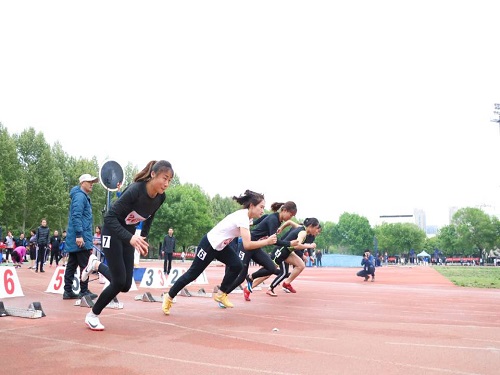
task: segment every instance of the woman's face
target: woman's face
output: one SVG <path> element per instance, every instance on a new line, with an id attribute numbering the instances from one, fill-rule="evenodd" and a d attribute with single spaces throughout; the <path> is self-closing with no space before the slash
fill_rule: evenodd
<path id="1" fill-rule="evenodd" d="M 283 210 L 282 209 L 281 216 L 282 221 L 286 221 L 291 219 L 291 218 L 295 216 L 296 213 L 291 211 Z"/>
<path id="2" fill-rule="evenodd" d="M 162 172 L 155 174 L 154 175 L 150 181 L 154 191 L 158 194 L 163 194 L 168 187 L 173 177 L 172 172 L 170 171 L 168 172 Z"/>
<path id="3" fill-rule="evenodd" d="M 249 218 L 258 218 L 262 216 L 264 212 L 265 205 L 265 201 L 263 199 L 259 204 L 255 205 L 250 204 L 249 209 Z"/>

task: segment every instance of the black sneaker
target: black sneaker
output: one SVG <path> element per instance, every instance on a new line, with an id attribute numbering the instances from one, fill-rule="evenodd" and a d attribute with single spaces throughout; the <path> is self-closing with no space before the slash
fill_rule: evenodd
<path id="1" fill-rule="evenodd" d="M 95 294 L 88 290 L 89 291 L 83 292 L 85 293 L 80 292 L 78 295 L 78 298 L 81 298 L 87 295 L 90 296 L 91 299 L 94 299 L 98 297 L 99 296 Z"/>
<path id="2" fill-rule="evenodd" d="M 69 292 L 69 293 L 65 291 L 63 294 L 63 299 L 77 299 L 79 298 L 79 294 L 78 296 L 77 294 L 73 292 Z"/>

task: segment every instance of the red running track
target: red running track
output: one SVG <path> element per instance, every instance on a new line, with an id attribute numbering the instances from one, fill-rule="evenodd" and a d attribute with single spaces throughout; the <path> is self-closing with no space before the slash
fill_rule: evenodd
<path id="1" fill-rule="evenodd" d="M 221 309 L 211 298 L 178 296 L 169 316 L 163 315 L 160 303 L 135 301 L 134 297 L 148 291 L 159 296 L 163 290 L 142 288 L 118 296 L 125 306 L 122 310 L 105 309 L 100 318 L 107 330 L 101 332 L 90 331 L 83 322 L 88 308 L 74 306 L 74 300 L 62 300 L 62 295 L 45 292 L 54 270 L 50 268 L 43 274 L 36 274 L 24 267 L 16 271 L 25 296 L 3 299 L 5 306 L 26 308 L 32 301 L 40 301 L 47 316 L 40 319 L 8 317 L 0 318 L 2 374 L 194 374 L 444 374 L 498 374 L 500 366 L 500 291 L 455 287 L 431 267 L 388 267 L 377 268 L 375 282 L 366 282 L 355 276 L 358 269 L 346 268 L 306 268 L 293 285 L 298 293 L 289 295 L 279 289 L 277 298 L 269 297 L 262 291 L 254 291 L 251 302 L 244 302 L 242 294 L 231 294 L 234 309 Z M 225 268 L 213 265 L 206 270 L 209 285 L 202 286 L 209 292 L 220 281 Z M 91 284 L 91 291 L 99 292 L 103 286 L 96 281 Z M 145 266 L 163 267 L 160 263 L 149 263 Z M 200 286 L 189 286 L 192 292 Z"/>

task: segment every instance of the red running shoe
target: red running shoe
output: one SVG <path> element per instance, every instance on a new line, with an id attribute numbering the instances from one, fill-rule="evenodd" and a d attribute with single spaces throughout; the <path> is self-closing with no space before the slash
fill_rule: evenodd
<path id="1" fill-rule="evenodd" d="M 293 285 L 283 282 L 282 287 L 283 285 L 283 288 L 288 290 L 288 291 L 292 293 L 296 293 L 296 290 L 291 286 Z"/>
<path id="2" fill-rule="evenodd" d="M 247 301 L 251 301 L 250 296 L 250 292 L 246 286 L 243 290 L 244 298 Z"/>

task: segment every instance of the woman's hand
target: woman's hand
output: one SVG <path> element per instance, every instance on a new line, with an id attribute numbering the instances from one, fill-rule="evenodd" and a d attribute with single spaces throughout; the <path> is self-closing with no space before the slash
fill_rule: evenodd
<path id="1" fill-rule="evenodd" d="M 146 256 L 148 253 L 148 249 L 149 245 L 147 241 L 146 242 L 146 237 L 144 237 L 137 235 L 133 235 L 130 241 L 130 244 L 136 249 L 140 252 L 141 255 Z"/>
<path id="2" fill-rule="evenodd" d="M 277 241 L 277 235 L 275 234 L 272 235 L 267 238 L 267 244 L 270 245 L 275 244 Z"/>

